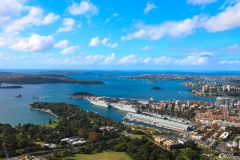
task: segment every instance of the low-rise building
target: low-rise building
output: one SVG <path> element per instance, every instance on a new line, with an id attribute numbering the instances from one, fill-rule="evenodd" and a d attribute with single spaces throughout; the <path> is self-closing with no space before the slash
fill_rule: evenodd
<path id="1" fill-rule="evenodd" d="M 233 148 L 238 147 L 238 143 L 234 141 L 229 141 L 227 144 L 228 147 L 235 147 Z"/>
<path id="2" fill-rule="evenodd" d="M 221 139 L 226 140 L 228 138 L 229 134 L 228 132 L 223 132 L 220 136 L 219 138 L 223 138 Z"/>
<path id="3" fill-rule="evenodd" d="M 163 146 L 164 146 L 169 149 L 182 148 L 183 146 L 183 144 L 179 142 L 177 141 L 179 140 L 173 139 L 169 139 L 163 142 Z"/>
<path id="4" fill-rule="evenodd" d="M 195 140 L 202 140 L 203 136 L 199 135 L 191 135 L 191 138 Z"/>

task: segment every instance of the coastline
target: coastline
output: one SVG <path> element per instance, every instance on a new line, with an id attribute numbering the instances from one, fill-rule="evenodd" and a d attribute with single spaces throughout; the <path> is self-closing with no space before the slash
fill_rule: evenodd
<path id="1" fill-rule="evenodd" d="M 56 117 L 56 118 L 60 117 L 58 116 L 52 112 L 48 109 L 41 109 L 33 108 L 31 105 L 27 106 L 31 109 L 37 110 L 45 113 L 48 113 Z"/>

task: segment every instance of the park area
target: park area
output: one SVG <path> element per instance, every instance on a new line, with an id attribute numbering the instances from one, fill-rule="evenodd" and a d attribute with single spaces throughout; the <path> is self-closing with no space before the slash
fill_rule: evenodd
<path id="1" fill-rule="evenodd" d="M 92 155 L 82 154 L 77 154 L 73 157 L 63 159 L 65 160 L 132 160 L 130 156 L 123 152 L 102 152 L 104 153 L 90 154 Z"/>

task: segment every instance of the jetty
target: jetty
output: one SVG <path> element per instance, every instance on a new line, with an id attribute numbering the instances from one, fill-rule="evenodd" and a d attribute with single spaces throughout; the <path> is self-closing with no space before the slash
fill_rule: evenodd
<path id="1" fill-rule="evenodd" d="M 173 130 L 182 132 L 187 131 L 192 129 L 192 126 L 185 124 L 172 121 L 167 120 L 154 117 L 146 116 L 146 115 L 131 113 L 129 113 L 122 119 L 132 121 L 139 122 L 155 126 L 164 128 Z"/>

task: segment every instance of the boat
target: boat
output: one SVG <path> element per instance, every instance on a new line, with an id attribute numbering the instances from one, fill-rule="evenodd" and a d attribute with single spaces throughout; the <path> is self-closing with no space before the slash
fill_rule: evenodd
<path id="1" fill-rule="evenodd" d="M 107 101 L 103 100 L 105 99 L 97 98 L 99 99 L 88 99 L 88 100 L 91 104 L 103 107 L 109 107 L 110 106 Z"/>
<path id="2" fill-rule="evenodd" d="M 21 94 L 17 95 L 19 96 L 14 96 L 17 98 L 21 98 Z"/>
<path id="3" fill-rule="evenodd" d="M 129 105 L 117 103 L 112 103 L 111 105 L 115 108 L 121 110 L 131 112 L 136 112 L 134 113 L 138 112 L 138 109 L 133 107 L 131 106 L 133 105 Z"/>

